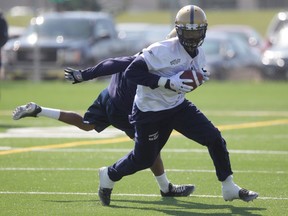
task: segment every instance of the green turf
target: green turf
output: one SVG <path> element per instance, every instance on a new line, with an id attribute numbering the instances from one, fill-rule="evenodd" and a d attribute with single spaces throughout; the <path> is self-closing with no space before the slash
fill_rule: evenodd
<path id="1" fill-rule="evenodd" d="M 221 197 L 221 187 L 215 176 L 213 165 L 205 148 L 177 134 L 173 134 L 164 149 L 162 155 L 169 179 L 176 184 L 193 183 L 198 187 L 192 196 L 185 198 L 174 198 L 162 199 L 159 195 L 159 189 L 153 176 L 148 169 L 124 178 L 115 185 L 112 196 L 111 207 L 102 207 L 97 196 L 98 179 L 97 172 L 98 167 L 110 165 L 129 151 L 134 144 L 130 141 L 116 143 L 112 142 L 105 145 L 90 144 L 64 148 L 57 148 L 44 151 L 31 151 L 16 153 L 12 151 L 8 154 L 1 155 L 4 151 L 3 147 L 17 148 L 42 147 L 49 145 L 60 145 L 86 141 L 90 143 L 100 141 L 95 133 L 95 139 L 89 138 L 0 138 L 0 210 L 0 215 L 132 215 L 184 215 L 287 215 L 288 193 L 287 177 L 288 173 L 288 132 L 288 106 L 287 93 L 288 87 L 286 82 L 216 82 L 210 81 L 193 92 L 186 95 L 219 127 L 260 122 L 258 126 L 250 128 L 223 129 L 222 134 L 226 138 L 234 173 L 234 178 L 237 184 L 259 192 L 260 197 L 252 203 L 246 203 L 238 200 L 231 202 L 225 202 Z M 28 118 L 15 122 L 11 118 L 11 112 L 17 105 L 32 101 L 50 107 L 73 110 L 83 113 L 99 93 L 108 84 L 104 82 L 92 82 L 73 85 L 63 81 L 33 83 L 26 81 L 1 81 L 0 115 L 0 134 L 12 128 L 31 127 L 61 126 L 65 124 L 46 118 Z M 287 123 L 263 126 L 262 122 L 270 122 L 277 120 L 286 120 Z"/>

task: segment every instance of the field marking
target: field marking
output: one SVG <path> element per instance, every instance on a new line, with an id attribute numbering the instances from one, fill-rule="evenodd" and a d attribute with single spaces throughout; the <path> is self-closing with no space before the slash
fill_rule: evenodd
<path id="1" fill-rule="evenodd" d="M 85 171 L 90 172 L 88 171 L 97 172 L 99 171 L 99 168 L 52 168 L 45 168 L 27 167 L 23 168 L 19 167 L 0 167 L 0 172 L 3 171 L 36 171 L 34 172 L 41 171 Z M 258 170 L 233 170 L 234 173 L 248 173 L 267 174 L 288 174 L 288 172 L 286 171 L 274 170 L 276 171 Z M 215 173 L 215 170 L 207 170 L 187 169 L 166 169 L 168 168 L 164 169 L 168 172 L 176 172 L 195 173 Z M 144 171 L 150 172 L 150 169 L 145 169 Z"/>
<path id="2" fill-rule="evenodd" d="M 16 153 L 30 152 L 32 151 L 48 149 L 53 148 L 53 149 L 62 148 L 73 147 L 85 145 L 97 145 L 106 144 L 117 143 L 126 142 L 132 139 L 128 138 L 129 137 L 117 137 L 119 138 L 107 139 L 100 140 L 86 141 L 80 141 L 65 143 L 60 144 L 56 144 L 41 146 L 35 146 L 23 148 L 9 150 L 0 152 L 0 155 L 4 155 Z"/>
<path id="3" fill-rule="evenodd" d="M 100 139 L 107 138 L 111 138 L 118 137 L 125 134 L 124 132 L 112 127 L 110 127 L 106 129 L 100 133 L 95 132 L 94 130 L 88 131 L 81 130 L 78 128 L 74 126 L 68 125 L 65 126 L 49 127 L 34 127 L 14 128 L 10 128 L 4 132 L 0 134 L 0 138 L 88 138 Z"/>
<path id="4" fill-rule="evenodd" d="M 205 115 L 216 116 L 235 116 L 239 117 L 244 116 L 251 117 L 258 116 L 267 116 L 272 117 L 270 116 L 277 117 L 288 117 L 288 111 L 268 111 L 262 110 L 254 111 L 244 110 L 240 111 L 230 110 L 221 111 L 213 110 L 202 110 L 203 113 L 205 113 Z M 0 110 L 0 115 L 3 116 L 11 116 L 12 111 L 10 110 Z M 84 110 L 74 110 L 79 113 L 83 113 L 87 111 Z"/>
<path id="5" fill-rule="evenodd" d="M 98 197 L 98 193 L 80 192 L 35 192 L 31 191 L 26 192 L 22 191 L 0 191 L 0 194 L 7 195 L 67 195 L 94 196 Z M 112 194 L 112 196 L 129 197 L 162 197 L 161 195 L 157 194 L 128 194 L 114 193 L 116 194 Z M 201 198 L 219 198 L 223 199 L 223 197 L 222 196 L 212 195 L 197 195 L 193 194 L 193 195 L 188 196 L 192 198 L 194 197 Z M 288 198 L 286 197 L 261 197 L 261 196 L 256 199 L 258 200 L 288 200 Z M 117 202 L 117 200 L 114 201 Z"/>
<path id="6" fill-rule="evenodd" d="M 35 146 L 17 149 L 8 150 L 2 151 L 1 150 L 0 155 L 5 155 L 18 153 L 29 152 L 41 149 L 59 148 L 63 148 L 80 146 L 87 145 L 108 144 L 126 142 L 130 140 L 128 137 L 119 137 L 119 138 L 88 141 L 81 141 L 65 143 L 48 145 L 42 146 Z M 259 127 L 263 127 L 280 125 L 284 125 L 288 124 L 288 119 L 279 119 L 275 120 L 257 122 L 254 122 L 244 123 L 229 125 L 221 125 L 217 127 L 222 131 L 229 130 L 242 129 Z M 180 133 L 174 132 L 173 131 L 172 136 L 178 134 Z"/>
<path id="7" fill-rule="evenodd" d="M 279 119 L 277 120 L 265 121 L 257 122 L 243 123 L 232 125 L 226 125 L 218 126 L 219 130 L 223 131 L 225 130 L 242 129 L 252 128 L 261 127 L 271 126 L 282 125 L 288 124 L 288 119 Z"/>
<path id="8" fill-rule="evenodd" d="M 97 153 L 126 153 L 132 150 L 129 148 L 105 148 L 101 149 L 89 148 L 64 148 L 62 149 L 39 149 L 32 151 L 35 152 L 53 152 L 78 153 L 82 152 Z M 244 150 L 230 149 L 229 152 L 235 154 L 257 154 L 264 155 L 262 154 L 275 155 L 288 155 L 288 151 L 282 150 L 284 151 L 266 150 Z M 164 153 L 204 153 L 206 154 L 208 150 L 206 148 L 200 149 L 182 149 L 179 148 L 175 149 L 162 149 L 161 152 Z M 0 150 L 6 150 L 23 149 L 21 148 L 14 148 L 7 146 L 0 146 Z"/>

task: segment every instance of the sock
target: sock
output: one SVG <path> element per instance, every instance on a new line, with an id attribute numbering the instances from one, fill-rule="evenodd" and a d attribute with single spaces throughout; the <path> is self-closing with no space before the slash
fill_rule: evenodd
<path id="1" fill-rule="evenodd" d="M 155 176 L 156 179 L 158 183 L 160 190 L 165 193 L 169 192 L 169 183 L 170 183 L 167 177 L 165 171 L 163 174 L 159 176 Z"/>
<path id="2" fill-rule="evenodd" d="M 226 197 L 240 197 L 238 196 L 238 192 L 241 188 L 238 185 L 233 182 L 233 176 L 231 175 L 227 177 L 222 183 L 222 191 Z"/>
<path id="3" fill-rule="evenodd" d="M 100 187 L 104 188 L 108 188 L 112 189 L 114 186 L 115 182 L 110 179 L 108 173 L 108 169 L 107 167 L 103 167 L 99 169 L 100 186 Z"/>
<path id="4" fill-rule="evenodd" d="M 60 116 L 60 111 L 59 109 L 55 109 L 43 107 L 41 107 L 42 111 L 36 115 L 39 116 L 44 116 L 50 118 L 56 119 L 58 120 Z"/>

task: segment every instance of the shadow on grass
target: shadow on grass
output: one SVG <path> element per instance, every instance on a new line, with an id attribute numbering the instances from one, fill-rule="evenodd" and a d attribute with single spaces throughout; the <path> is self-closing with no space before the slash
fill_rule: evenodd
<path id="1" fill-rule="evenodd" d="M 234 215 L 239 215 L 252 216 L 263 215 L 261 214 L 251 212 L 254 211 L 265 211 L 267 208 L 251 207 L 236 207 L 231 205 L 207 204 L 178 200 L 174 198 L 165 198 L 159 201 L 146 201 L 140 200 L 142 201 L 132 200 L 134 201 L 128 200 L 118 200 L 115 202 L 122 203 L 127 203 L 127 206 L 117 206 L 112 204 L 110 207 L 114 209 L 121 208 L 132 208 L 141 210 L 156 211 L 169 215 L 179 215 L 183 216 L 194 215 Z M 129 203 L 137 204 L 134 207 L 128 207 Z M 148 207 L 141 207 L 144 205 L 152 205 Z M 215 214 L 215 211 L 220 212 Z M 208 212 L 211 211 L 211 213 Z"/>
<path id="2" fill-rule="evenodd" d="M 220 216 L 227 215 L 236 215 L 255 216 L 262 215 L 258 211 L 265 211 L 267 208 L 251 207 L 252 206 L 244 207 L 236 207 L 232 205 L 206 204 L 195 202 L 185 201 L 173 198 L 164 198 L 158 201 L 128 200 L 112 200 L 110 206 L 103 208 L 110 208 L 116 211 L 122 209 L 132 209 L 146 211 L 152 211 L 157 212 L 168 215 L 182 216 L 195 215 L 216 215 Z M 87 202 L 96 203 L 101 205 L 99 200 L 42 200 L 45 202 L 52 202 L 62 204 Z M 258 213 L 253 213 L 253 211 L 257 211 Z M 117 203 L 117 205 L 113 205 L 113 203 Z"/>

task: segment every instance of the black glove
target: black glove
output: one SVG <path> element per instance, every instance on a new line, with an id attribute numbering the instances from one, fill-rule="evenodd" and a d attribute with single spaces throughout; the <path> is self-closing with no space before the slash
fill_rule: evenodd
<path id="1" fill-rule="evenodd" d="M 81 72 L 81 70 L 77 70 L 72 68 L 67 67 L 69 68 L 66 68 L 64 69 L 65 73 L 65 79 L 72 82 L 72 84 L 76 84 L 82 82 L 83 80 Z"/>

